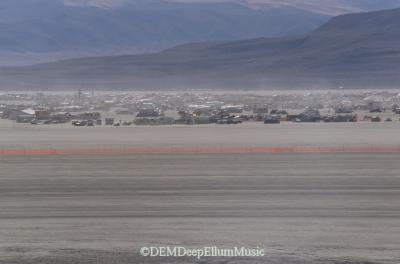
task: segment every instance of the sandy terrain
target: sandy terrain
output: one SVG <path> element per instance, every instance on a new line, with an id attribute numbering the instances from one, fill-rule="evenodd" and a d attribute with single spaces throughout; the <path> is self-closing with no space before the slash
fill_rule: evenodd
<path id="1" fill-rule="evenodd" d="M 45 125 L 35 126 L 23 124 L 14 124 L 9 121 L 0 120 L 0 149 L 75 148 L 112 148 L 135 147 L 206 146 L 242 146 L 246 147 L 253 146 L 356 146 L 366 146 L 371 145 L 380 146 L 385 145 L 400 146 L 400 138 L 398 134 L 400 130 L 400 122 L 386 123 L 286 123 L 278 125 L 265 125 L 261 123 L 246 123 L 239 125 L 205 125 L 193 126 L 187 125 L 163 126 L 101 127 L 74 127 L 70 124 L 60 125 Z"/>
<path id="2" fill-rule="evenodd" d="M 337 154 L 227 154 L 88 156 L 0 156 L 0 264 L 25 263 L 45 264 L 89 263 L 250 263 L 398 263 L 400 256 L 400 153 L 343 153 Z M 252 146 L 325 145 L 400 145 L 399 124 L 293 124 L 275 126 L 252 125 L 234 126 L 98 128 L 50 127 L 14 127 L 3 122 L 0 127 L 0 148 L 56 148 L 125 145 L 131 146 L 220 145 Z M 224 247 L 233 246 L 264 247 L 266 254 L 264 258 L 210 258 L 200 262 L 192 258 L 148 258 L 139 256 L 139 247 L 151 245 L 158 246 L 175 245 L 193 247 L 214 245 Z"/>

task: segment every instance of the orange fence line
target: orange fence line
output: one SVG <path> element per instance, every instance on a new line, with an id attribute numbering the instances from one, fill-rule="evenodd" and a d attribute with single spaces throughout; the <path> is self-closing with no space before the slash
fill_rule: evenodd
<path id="1" fill-rule="evenodd" d="M 81 149 L 80 148 L 74 149 L 0 149 L 0 156 L 33 156 L 68 155 L 123 155 L 146 154 L 253 154 L 295 153 L 400 153 L 400 146 L 353 146 L 332 147 L 304 146 L 295 146 L 293 147 L 156 147 L 115 148 Z"/>

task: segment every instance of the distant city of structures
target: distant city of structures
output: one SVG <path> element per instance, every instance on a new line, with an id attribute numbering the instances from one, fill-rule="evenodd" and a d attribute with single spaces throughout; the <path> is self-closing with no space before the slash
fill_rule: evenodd
<path id="1" fill-rule="evenodd" d="M 348 92 L 344 93 L 334 92 L 299 93 L 270 95 L 244 94 L 182 93 L 160 94 L 104 93 L 97 95 L 80 91 L 73 94 L 47 94 L 42 93 L 32 94 L 0 94 L 0 115 L 2 119 L 6 119 L 21 123 L 37 125 L 71 124 L 75 126 L 99 126 L 168 125 L 179 124 L 184 125 L 207 124 L 240 124 L 244 122 L 263 122 L 267 124 L 277 124 L 284 122 L 398 122 L 400 115 L 400 94 L 393 92 Z"/>

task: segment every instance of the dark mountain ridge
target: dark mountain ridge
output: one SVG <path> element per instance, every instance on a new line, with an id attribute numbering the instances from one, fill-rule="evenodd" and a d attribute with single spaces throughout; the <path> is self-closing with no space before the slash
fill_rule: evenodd
<path id="1" fill-rule="evenodd" d="M 67 5 L 61 0 L 1 0 L 0 5 L 0 64 L 5 66 L 12 65 L 25 65 L 66 58 L 126 54 L 134 54 L 146 52 L 155 52 L 184 43 L 204 41 L 211 41 L 234 40 L 267 36 L 282 36 L 303 33 L 315 28 L 328 20 L 329 16 L 289 7 L 281 7 L 258 10 L 234 3 L 178 3 L 159 0 L 132 0 L 120 5 L 107 8 L 94 5 Z"/>
<path id="2" fill-rule="evenodd" d="M 3 68 L 0 72 L 3 89 L 12 83 L 12 79 L 18 79 L 20 87 L 65 88 L 73 89 L 79 86 L 102 89 L 183 89 L 204 88 L 208 89 L 229 88 L 241 89 L 312 88 L 336 88 L 340 86 L 347 88 L 397 88 L 400 80 L 400 9 L 389 10 L 338 16 L 312 32 L 294 37 L 274 38 L 265 38 L 228 42 L 200 43 L 183 45 L 154 54 L 130 56 L 99 57 L 69 60 L 20 68 Z"/>

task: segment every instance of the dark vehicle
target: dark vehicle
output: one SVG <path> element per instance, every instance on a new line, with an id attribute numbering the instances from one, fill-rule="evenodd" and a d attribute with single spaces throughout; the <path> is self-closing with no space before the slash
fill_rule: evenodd
<path id="1" fill-rule="evenodd" d="M 250 121 L 248 120 L 253 119 L 253 116 L 251 115 L 240 115 L 239 118 L 243 121 Z"/>
<path id="2" fill-rule="evenodd" d="M 110 126 L 114 125 L 114 118 L 106 118 L 105 121 L 105 125 Z"/>
<path id="3" fill-rule="evenodd" d="M 357 115 L 339 115 L 335 116 L 326 116 L 322 118 L 323 121 L 328 123 L 331 122 L 357 122 Z"/>
<path id="4" fill-rule="evenodd" d="M 338 114 L 347 114 L 352 113 L 354 112 L 352 108 L 350 107 L 337 107 L 339 108 L 335 108 L 335 113 Z"/>
<path id="5" fill-rule="evenodd" d="M 282 110 L 275 109 L 271 110 L 270 114 L 273 115 L 288 115 L 288 112 L 286 110 Z"/>
<path id="6" fill-rule="evenodd" d="M 294 122 L 320 122 L 322 118 L 318 110 L 309 108 L 297 116 L 294 120 Z M 288 119 L 289 121 L 289 116 Z M 291 116 L 290 118 L 292 118 Z"/>
<path id="7" fill-rule="evenodd" d="M 381 118 L 376 116 L 371 118 L 371 122 L 381 122 Z"/>
<path id="8" fill-rule="evenodd" d="M 374 109 L 370 109 L 369 112 L 372 113 L 379 113 L 383 112 L 383 109 L 381 108 L 372 108 Z"/>
<path id="9" fill-rule="evenodd" d="M 266 118 L 265 116 L 264 124 L 279 124 L 280 122 L 280 117 L 278 116 L 267 116 Z"/>
<path id="10" fill-rule="evenodd" d="M 234 125 L 239 124 L 243 122 L 240 120 L 236 120 L 232 118 L 227 118 L 229 119 L 221 119 L 217 121 L 217 124 L 236 124 Z"/>

